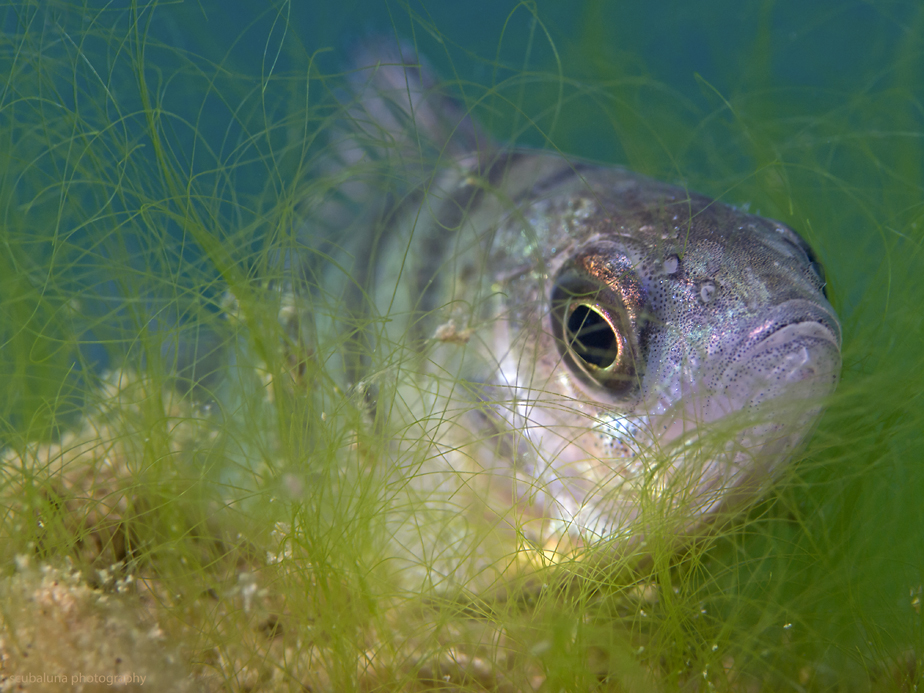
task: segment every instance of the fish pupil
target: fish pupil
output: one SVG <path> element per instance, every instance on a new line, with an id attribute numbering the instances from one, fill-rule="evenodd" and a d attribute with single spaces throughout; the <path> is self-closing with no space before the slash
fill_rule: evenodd
<path id="1" fill-rule="evenodd" d="M 575 355 L 588 365 L 604 370 L 613 365 L 619 357 L 619 342 L 612 326 L 606 318 L 592 306 L 584 304 L 580 304 L 573 307 L 567 322 L 568 336 L 568 342 Z"/>

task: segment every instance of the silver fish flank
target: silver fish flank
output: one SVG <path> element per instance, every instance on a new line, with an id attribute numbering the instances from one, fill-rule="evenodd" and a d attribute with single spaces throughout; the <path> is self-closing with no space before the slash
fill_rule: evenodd
<path id="1" fill-rule="evenodd" d="M 366 392 L 371 418 L 389 430 L 392 443 L 384 455 L 403 492 L 392 516 L 392 533 L 410 567 L 410 584 L 465 584 L 510 553 L 509 536 L 541 549 L 603 546 L 614 555 L 645 555 L 654 540 L 680 545 L 712 522 L 758 497 L 805 438 L 839 379 L 841 334 L 838 319 L 824 293 L 825 277 L 813 251 L 792 228 L 614 166 L 603 166 L 547 152 L 500 148 L 481 132 L 410 51 L 374 41 L 359 56 L 352 77 L 348 124 L 336 140 L 337 166 L 351 175 L 324 203 L 306 204 L 299 335 L 343 387 Z"/>

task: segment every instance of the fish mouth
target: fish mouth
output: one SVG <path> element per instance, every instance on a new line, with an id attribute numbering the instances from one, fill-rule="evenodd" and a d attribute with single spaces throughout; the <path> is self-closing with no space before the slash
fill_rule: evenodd
<path id="1" fill-rule="evenodd" d="M 659 399 L 646 415 L 633 420 L 616 415 L 596 426 L 591 443 L 576 445 L 572 427 L 558 427 L 555 411 L 531 409 L 529 434 L 534 449 L 554 450 L 534 472 L 537 487 L 542 487 L 544 501 L 535 504 L 533 518 L 552 517 L 563 529 L 589 543 L 617 539 L 631 545 L 655 536 L 671 541 L 697 533 L 702 523 L 724 517 L 757 498 L 807 436 L 836 385 L 840 369 L 840 328 L 831 308 L 798 298 L 767 309 L 734 337 L 726 354 L 692 364 L 681 380 L 658 392 Z M 620 441 L 612 454 L 588 455 L 598 440 Z"/>
<path id="2" fill-rule="evenodd" d="M 769 311 L 744 336 L 730 361 L 722 371 L 717 388 L 740 406 L 751 405 L 783 397 L 802 399 L 826 396 L 832 392 L 838 380 L 841 362 L 840 352 L 841 334 L 836 317 L 830 308 L 808 300 L 796 299 L 780 304 Z"/>
<path id="3" fill-rule="evenodd" d="M 749 427 L 748 421 L 757 422 L 772 408 L 777 419 L 781 410 L 817 410 L 823 398 L 832 393 L 837 383 L 840 370 L 840 328 L 832 310 L 808 300 L 797 299 L 785 302 L 768 310 L 741 335 L 737 344 L 724 358 L 717 358 L 702 371 L 688 373 L 688 385 L 679 385 L 684 397 L 663 407 L 664 414 L 656 418 L 657 437 L 662 444 L 690 441 L 690 436 L 698 437 L 707 426 L 723 419 L 737 418 L 740 426 Z"/>
<path id="4" fill-rule="evenodd" d="M 780 332 L 787 331 L 793 337 L 803 333 L 832 343 L 839 353 L 841 338 L 840 326 L 832 309 L 821 304 L 803 299 L 793 299 L 780 304 L 771 309 L 759 322 L 750 329 L 739 345 L 738 354 L 739 358 L 743 357 L 764 345 L 782 342 L 782 338 L 775 336 Z"/>
<path id="5" fill-rule="evenodd" d="M 769 310 L 744 334 L 730 357 L 715 365 L 712 378 L 706 377 L 706 387 L 697 387 L 652 423 L 663 460 L 657 473 L 650 478 L 652 493 L 677 506 L 685 505 L 690 523 L 726 508 L 734 508 L 758 495 L 775 473 L 805 439 L 821 413 L 825 400 L 835 389 L 840 373 L 840 330 L 834 314 L 827 307 L 805 300 L 790 300 Z"/>

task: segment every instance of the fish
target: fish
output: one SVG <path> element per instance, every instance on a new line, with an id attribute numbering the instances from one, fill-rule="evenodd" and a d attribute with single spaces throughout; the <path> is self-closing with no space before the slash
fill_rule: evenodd
<path id="1" fill-rule="evenodd" d="M 286 260 L 296 269 L 288 331 L 343 391 L 360 398 L 370 428 L 384 432 L 377 459 L 386 461 L 389 497 L 386 525 L 396 569 L 409 589 L 471 588 L 503 581 L 511 566 L 585 554 L 613 562 L 631 560 L 684 546 L 761 497 L 811 432 L 840 376 L 841 331 L 818 256 L 796 231 L 784 224 L 624 168 L 548 151 L 500 145 L 483 130 L 411 46 L 389 39 L 375 39 L 358 48 L 340 100 L 344 118 L 331 140 L 327 177 L 341 181 L 302 201 L 298 249 Z"/>

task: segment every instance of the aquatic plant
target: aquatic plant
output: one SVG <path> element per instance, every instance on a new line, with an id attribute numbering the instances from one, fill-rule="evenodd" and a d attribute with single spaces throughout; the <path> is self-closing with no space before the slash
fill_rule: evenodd
<path id="1" fill-rule="evenodd" d="M 207 5 L 22 3 L 3 10 L 0 99 L 0 437 L 2 441 L 2 676 L 26 673 L 26 661 L 58 671 L 74 665 L 41 645 L 55 624 L 36 628 L 20 603 L 79 604 L 90 642 L 143 627 L 156 638 L 122 638 L 142 662 L 175 655 L 199 686 L 219 690 L 406 688 L 658 690 L 686 685 L 725 690 L 908 690 L 920 683 L 924 464 L 922 456 L 921 241 L 922 209 L 921 10 L 912 3 L 790 6 L 715 2 L 642 11 L 615 3 L 587 2 L 577 13 L 519 5 L 482 7 L 477 23 L 463 24 L 458 10 L 396 3 L 349 5 L 342 19 L 323 20 L 285 2 L 234 12 Z M 298 308 L 283 289 L 298 278 L 282 259 L 298 251 L 305 209 L 368 173 L 363 162 L 343 171 L 329 168 L 330 137 L 345 116 L 340 103 L 350 34 L 362 42 L 366 23 L 413 41 L 434 63 L 461 101 L 497 139 L 615 162 L 786 222 L 802 232 L 820 254 L 844 328 L 844 376 L 813 437 L 761 504 L 680 553 L 665 545 L 642 575 L 603 563 L 575 564 L 552 553 L 545 564 L 512 565 L 499 590 L 462 599 L 407 594 L 389 569 L 389 517 L 400 494 L 375 460 L 391 438 L 421 435 L 370 422 L 362 398 L 343 393 L 289 322 Z M 86 665 L 113 672 L 117 663 L 87 656 Z M 62 575 L 60 592 L 48 592 L 47 575 Z"/>

